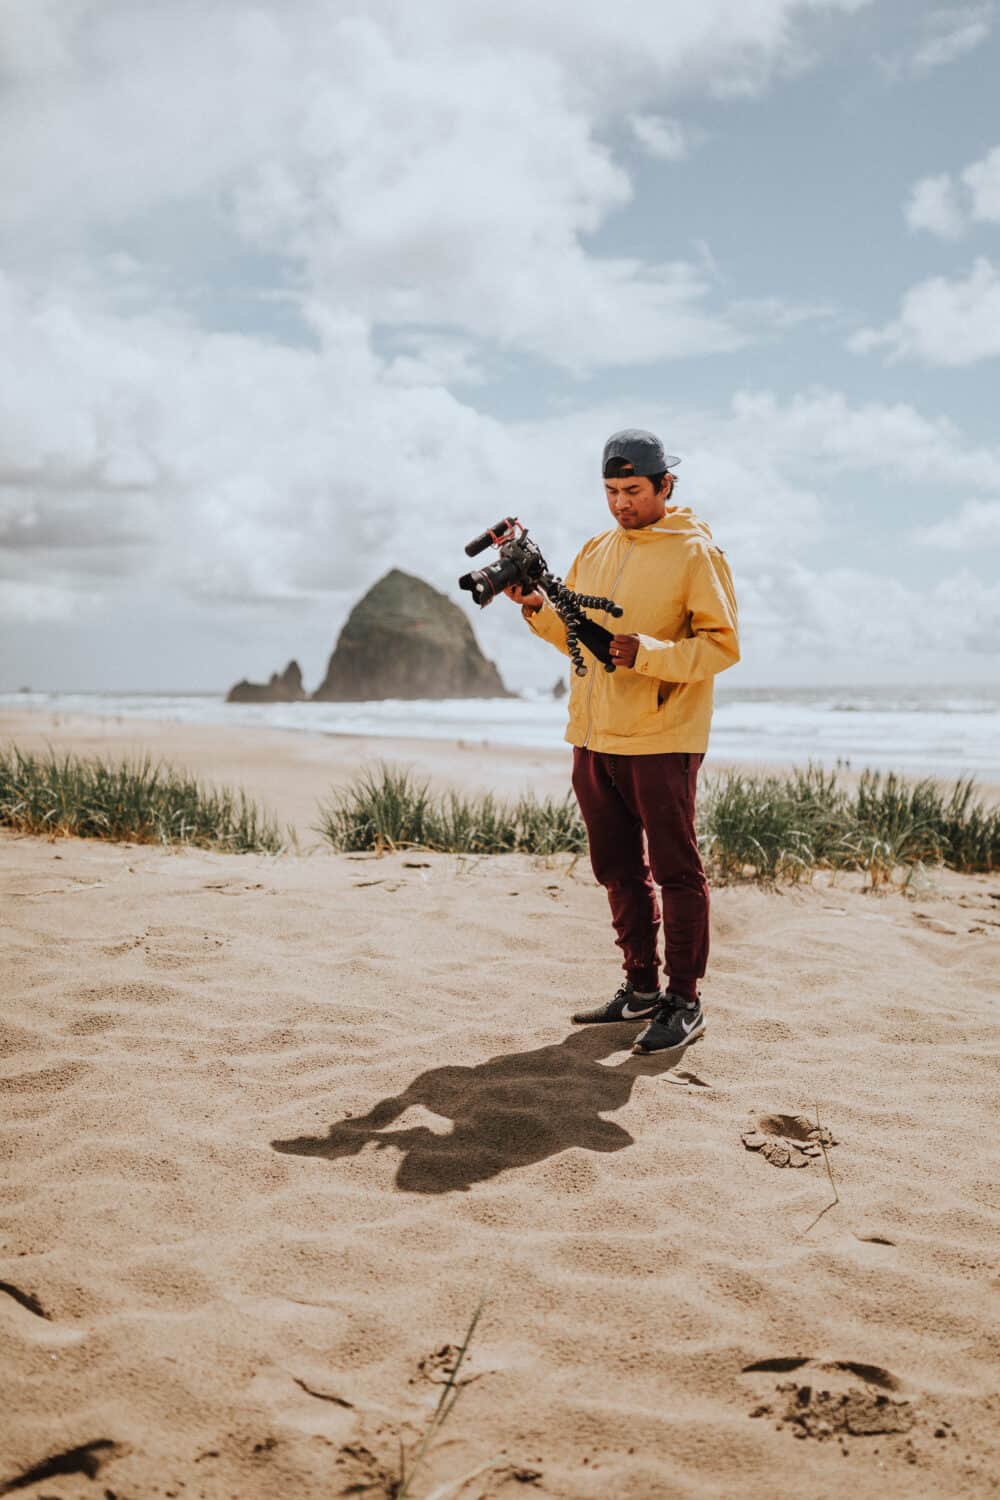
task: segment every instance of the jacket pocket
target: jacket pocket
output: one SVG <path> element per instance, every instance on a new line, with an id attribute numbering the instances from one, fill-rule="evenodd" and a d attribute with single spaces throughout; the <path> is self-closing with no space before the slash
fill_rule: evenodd
<path id="1" fill-rule="evenodd" d="M 631 735 L 650 730 L 657 724 L 660 707 L 658 690 L 661 685 L 656 679 L 629 672 L 621 671 L 620 682 L 609 695 L 608 710 L 608 722 L 603 727 L 617 735 Z M 617 672 L 613 681 L 620 676 Z"/>

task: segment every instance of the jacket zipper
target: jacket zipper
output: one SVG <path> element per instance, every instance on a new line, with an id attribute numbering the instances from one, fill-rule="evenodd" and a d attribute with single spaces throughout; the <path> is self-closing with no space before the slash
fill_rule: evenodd
<path id="1" fill-rule="evenodd" d="M 588 688 L 587 705 L 587 729 L 582 749 L 588 747 L 592 726 L 592 698 L 595 680 L 593 673 L 595 669 L 591 668 L 591 680 Z M 634 548 L 634 544 L 630 541 L 626 543 L 627 549 L 624 557 L 607 597 L 614 600 L 617 587 Z"/>

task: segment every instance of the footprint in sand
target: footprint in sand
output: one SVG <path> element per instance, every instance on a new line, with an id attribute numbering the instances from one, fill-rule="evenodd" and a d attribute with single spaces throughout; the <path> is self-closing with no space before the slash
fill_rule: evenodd
<path id="1" fill-rule="evenodd" d="M 184 927 L 159 927 L 151 926 L 142 945 L 143 958 L 147 966 L 155 969 L 172 970 L 194 967 L 210 959 L 218 959 L 226 940 L 200 928 Z"/>
<path id="2" fill-rule="evenodd" d="M 99 946 L 98 951 L 105 956 L 116 957 L 125 956 L 141 946 L 145 939 L 146 933 L 133 938 L 126 938 L 116 942 Z"/>
<path id="3" fill-rule="evenodd" d="M 903 1383 L 888 1369 L 862 1361 L 846 1360 L 822 1361 L 803 1356 L 780 1356 L 758 1360 L 744 1366 L 741 1373 L 788 1373 L 810 1367 L 828 1378 L 823 1384 L 802 1384 L 796 1380 L 779 1383 L 774 1390 L 778 1400 L 758 1403 L 749 1413 L 751 1418 L 772 1417 L 778 1428 L 789 1428 L 796 1438 L 826 1440 L 835 1437 L 846 1451 L 847 1438 L 909 1432 L 916 1420 L 916 1411 L 911 1401 L 897 1397 Z M 846 1382 L 851 1375 L 865 1383 L 860 1388 Z"/>
<path id="4" fill-rule="evenodd" d="M 883 1393 L 852 1387 L 845 1391 L 816 1390 L 811 1386 L 789 1382 L 778 1385 L 777 1391 L 784 1399 L 784 1405 L 776 1411 L 768 1404 L 756 1407 L 750 1415 L 775 1415 L 777 1427 L 791 1427 L 796 1437 L 824 1440 L 838 1435 L 858 1437 L 908 1432 L 914 1424 L 915 1416 L 911 1402 L 893 1399 Z"/>
<path id="5" fill-rule="evenodd" d="M 454 1374 L 461 1351 L 457 1345 L 446 1343 L 430 1354 L 420 1359 L 417 1366 L 418 1374 L 433 1384 L 446 1384 Z"/>
<path id="6" fill-rule="evenodd" d="M 822 1158 L 824 1148 L 837 1144 L 829 1129 L 815 1123 L 805 1115 L 765 1114 L 750 1122 L 749 1128 L 740 1133 L 745 1149 L 759 1153 L 775 1167 L 806 1167 L 813 1161 Z"/>

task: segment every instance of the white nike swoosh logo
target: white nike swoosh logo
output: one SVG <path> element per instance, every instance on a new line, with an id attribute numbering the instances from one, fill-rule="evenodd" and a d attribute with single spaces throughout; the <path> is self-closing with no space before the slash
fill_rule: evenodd
<path id="1" fill-rule="evenodd" d="M 622 1014 L 622 1019 L 632 1019 L 645 1018 L 649 1013 L 652 1008 L 655 1008 L 653 1002 L 642 1009 L 634 1012 L 627 1003 L 623 1005 Z"/>
<path id="2" fill-rule="evenodd" d="M 697 1023 L 697 1017 L 688 1024 L 682 1018 L 680 1023 L 685 1035 L 689 1034 Z"/>

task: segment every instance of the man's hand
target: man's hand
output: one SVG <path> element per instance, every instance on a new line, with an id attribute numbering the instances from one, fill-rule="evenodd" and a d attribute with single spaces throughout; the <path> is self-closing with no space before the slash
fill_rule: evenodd
<path id="1" fill-rule="evenodd" d="M 529 612 L 533 614 L 543 607 L 544 600 L 543 596 L 539 590 L 526 592 L 518 585 L 511 585 L 504 590 L 505 594 Z"/>
<path id="2" fill-rule="evenodd" d="M 638 635 L 633 634 L 627 635 L 615 634 L 610 643 L 609 650 L 612 663 L 617 667 L 633 668 L 635 663 L 640 642 Z"/>

